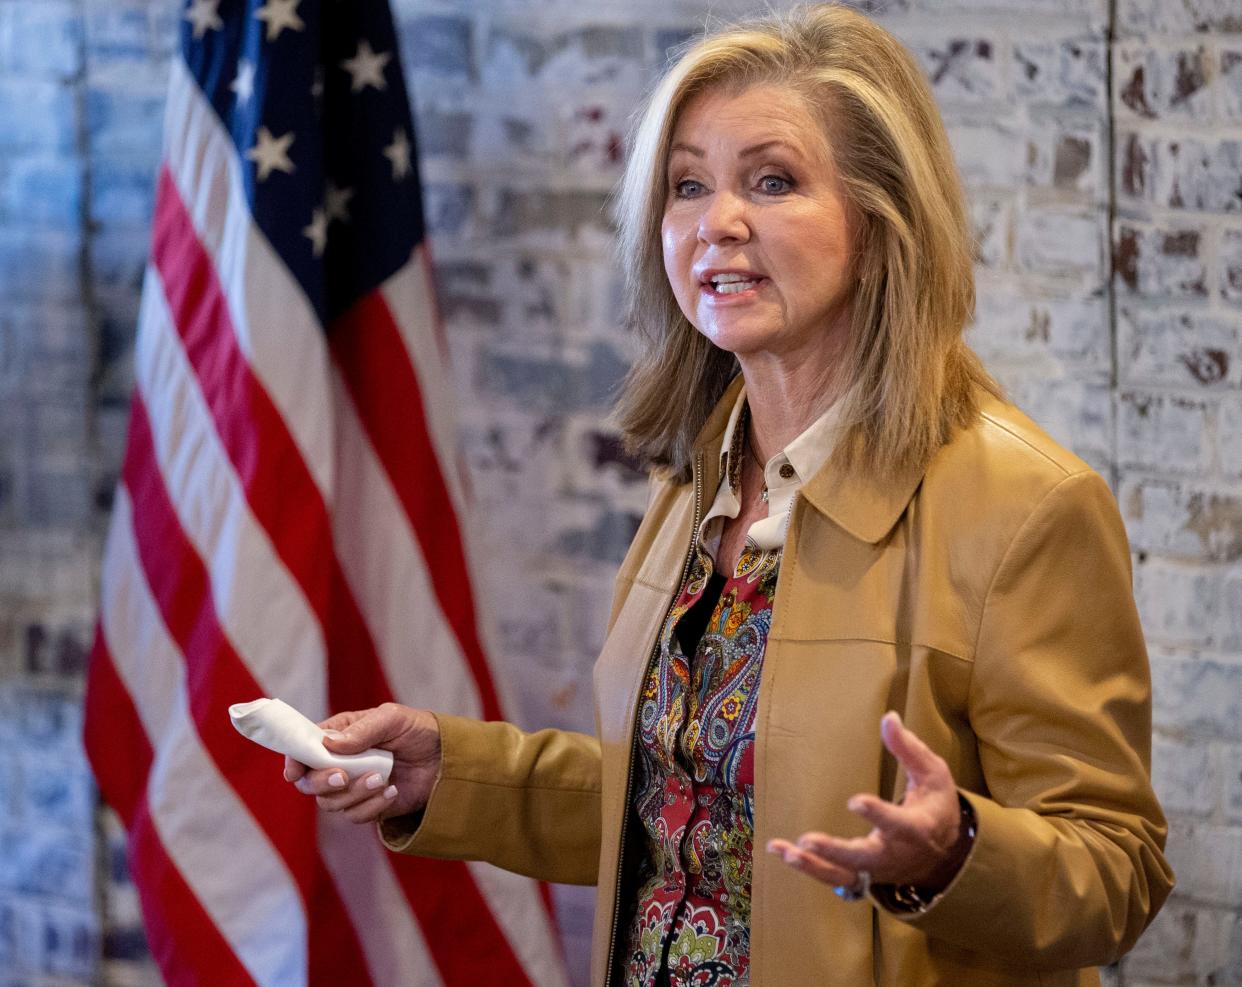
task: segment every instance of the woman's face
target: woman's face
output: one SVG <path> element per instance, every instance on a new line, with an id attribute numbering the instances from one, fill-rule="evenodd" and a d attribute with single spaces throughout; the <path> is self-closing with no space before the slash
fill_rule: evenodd
<path id="1" fill-rule="evenodd" d="M 833 166 L 821 124 L 794 91 L 779 86 L 759 85 L 735 94 L 709 89 L 687 103 L 676 124 L 671 145 L 662 238 L 665 271 L 682 311 L 699 332 L 743 361 L 764 354 L 786 359 L 831 355 L 847 328 L 851 294 L 851 236 L 845 192 Z"/>

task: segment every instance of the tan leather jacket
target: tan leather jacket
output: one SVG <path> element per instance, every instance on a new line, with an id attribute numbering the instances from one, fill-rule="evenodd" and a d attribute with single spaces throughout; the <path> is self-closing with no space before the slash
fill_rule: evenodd
<path id="1" fill-rule="evenodd" d="M 756 724 L 751 983 L 757 985 L 1098 984 L 1095 966 L 1113 961 L 1132 945 L 1170 891 L 1173 876 L 1162 855 L 1166 824 L 1149 782 L 1150 706 L 1148 663 L 1132 596 L 1127 539 L 1105 481 L 1013 408 L 987 398 L 980 421 L 941 450 L 925 472 L 885 483 L 843 478 L 828 466 L 805 486 L 792 511 L 764 664 Z M 387 821 L 381 831 L 392 850 L 441 857 L 479 859 L 545 880 L 598 885 L 591 983 L 605 984 L 623 910 L 618 887 L 638 690 L 660 626 L 680 584 L 695 518 L 719 480 L 719 442 L 733 391 L 704 429 L 693 484 L 660 481 L 618 577 L 611 629 L 595 670 L 597 738 L 555 730 L 526 734 L 509 725 L 442 717 L 442 773 L 423 816 Z M 762 850 L 769 838 L 817 830 L 852 836 L 868 828 L 845 808 L 848 797 L 863 790 L 898 797 L 905 781 L 880 743 L 879 719 L 894 709 L 946 761 L 979 820 L 974 849 L 951 886 L 921 915 L 896 915 L 871 902 L 849 904 Z"/>

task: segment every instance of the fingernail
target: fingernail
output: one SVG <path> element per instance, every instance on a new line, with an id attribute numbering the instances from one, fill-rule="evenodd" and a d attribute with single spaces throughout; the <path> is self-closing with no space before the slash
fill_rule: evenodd
<path id="1" fill-rule="evenodd" d="M 784 859 L 786 863 L 794 864 L 799 860 L 796 850 L 791 848 L 784 853 Z"/>
<path id="2" fill-rule="evenodd" d="M 304 794 L 309 794 L 309 791 L 307 787 L 307 783 L 305 778 L 299 778 L 294 784 L 298 791 L 302 792 Z"/>
<path id="3" fill-rule="evenodd" d="M 852 797 L 847 803 L 847 808 L 853 812 L 859 812 L 862 808 L 863 804 L 861 800 Z"/>
<path id="4" fill-rule="evenodd" d="M 365 784 L 368 789 L 373 790 L 381 787 L 384 783 L 382 776 L 378 774 L 372 774 L 366 779 Z"/>
<path id="5" fill-rule="evenodd" d="M 383 791 L 383 795 L 385 799 L 390 800 L 394 799 L 397 794 L 397 789 L 395 785 L 391 785 Z"/>
<path id="6" fill-rule="evenodd" d="M 329 729 L 323 731 L 325 737 L 333 739 L 342 739 L 345 735 L 343 732 Z"/>
<path id="7" fill-rule="evenodd" d="M 344 774 L 338 772 L 333 774 L 329 778 L 329 784 L 333 787 L 339 788 L 346 786 L 346 779 Z"/>

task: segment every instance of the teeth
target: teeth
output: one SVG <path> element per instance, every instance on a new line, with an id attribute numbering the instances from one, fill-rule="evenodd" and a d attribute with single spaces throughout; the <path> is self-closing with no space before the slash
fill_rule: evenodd
<path id="1" fill-rule="evenodd" d="M 723 294 L 739 293 L 753 287 L 759 279 L 752 276 L 735 273 L 728 273 L 715 276 L 710 280 L 716 291 Z"/>

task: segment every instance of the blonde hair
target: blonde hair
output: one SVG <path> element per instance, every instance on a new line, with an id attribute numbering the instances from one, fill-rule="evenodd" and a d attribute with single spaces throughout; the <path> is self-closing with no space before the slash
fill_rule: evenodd
<path id="1" fill-rule="evenodd" d="M 786 86 L 801 94 L 823 119 L 832 157 L 856 217 L 853 318 L 838 372 L 849 392 L 841 413 L 850 433 L 838 448 L 837 465 L 887 473 L 922 465 L 958 429 L 977 417 L 977 387 L 999 395 L 999 389 L 961 337 L 974 308 L 973 252 L 960 185 L 947 136 L 927 82 L 913 58 L 894 37 L 866 17 L 839 6 L 824 3 L 741 23 L 694 41 L 657 85 L 632 134 L 632 148 L 615 202 L 620 254 L 627 271 L 627 322 L 649 342 L 627 376 L 616 414 L 630 449 L 643 462 L 688 476 L 695 438 L 738 369 L 736 359 L 699 334 L 680 311 L 664 271 L 660 234 L 667 193 L 667 153 L 678 116 L 692 97 L 714 87 L 736 92 L 758 83 Z"/>

